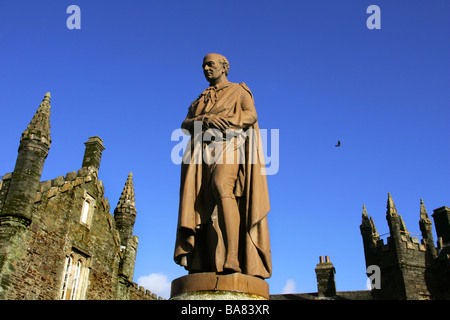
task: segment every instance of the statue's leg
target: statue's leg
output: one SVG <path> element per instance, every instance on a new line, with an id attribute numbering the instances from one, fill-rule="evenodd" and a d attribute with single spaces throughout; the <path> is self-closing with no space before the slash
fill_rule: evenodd
<path id="1" fill-rule="evenodd" d="M 219 202 L 220 208 L 223 213 L 223 219 L 225 227 L 226 247 L 227 251 L 224 266 L 223 265 L 224 271 L 228 271 L 241 272 L 239 265 L 238 257 L 239 239 L 239 231 L 240 217 L 238 208 L 237 203 L 235 198 L 227 197 L 222 197 Z"/>
<path id="2" fill-rule="evenodd" d="M 234 188 L 237 178 L 239 166 L 238 164 L 219 164 L 215 167 L 212 179 L 212 184 L 214 193 L 218 207 L 218 213 L 223 224 L 222 233 L 224 237 L 226 252 L 223 253 L 225 257 L 225 262 L 223 267 L 225 271 L 241 272 L 238 259 L 239 239 L 240 215 L 237 203 L 234 194 Z"/>

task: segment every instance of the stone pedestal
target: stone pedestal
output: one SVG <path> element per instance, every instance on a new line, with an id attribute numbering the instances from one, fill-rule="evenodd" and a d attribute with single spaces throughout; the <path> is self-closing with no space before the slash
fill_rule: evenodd
<path id="1" fill-rule="evenodd" d="M 220 275 L 212 273 L 197 273 L 184 276 L 173 280 L 171 286 L 171 300 L 269 300 L 269 287 L 266 281 L 260 278 L 239 273 L 235 273 L 226 275 Z"/>

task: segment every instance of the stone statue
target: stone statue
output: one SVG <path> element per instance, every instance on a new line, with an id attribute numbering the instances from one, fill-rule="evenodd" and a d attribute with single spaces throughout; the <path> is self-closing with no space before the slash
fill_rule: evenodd
<path id="1" fill-rule="evenodd" d="M 265 278 L 271 277 L 271 257 L 267 217 L 270 208 L 263 153 L 253 96 L 249 88 L 243 83 L 233 83 L 228 81 L 229 64 L 226 58 L 219 54 L 212 53 L 204 56 L 202 68 L 205 76 L 210 85 L 189 107 L 187 116 L 181 126 L 192 136 L 184 155 L 181 170 L 179 213 L 174 258 L 175 262 L 186 268 L 190 273 L 213 272 L 219 274 L 240 273 Z"/>

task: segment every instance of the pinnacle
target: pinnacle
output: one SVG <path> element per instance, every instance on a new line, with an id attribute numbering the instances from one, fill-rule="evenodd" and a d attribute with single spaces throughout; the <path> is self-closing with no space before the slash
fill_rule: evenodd
<path id="1" fill-rule="evenodd" d="M 117 212 L 129 212 L 133 211 L 134 214 L 136 214 L 135 203 L 135 196 L 132 177 L 133 177 L 132 173 L 130 172 L 121 195 L 119 201 L 115 210 Z"/>
<path id="2" fill-rule="evenodd" d="M 422 198 L 421 200 L 420 198 L 420 216 L 421 220 L 424 220 L 429 221 L 429 217 Z"/>
<path id="3" fill-rule="evenodd" d="M 397 209 L 396 211 L 395 205 L 390 193 L 388 193 L 387 210 L 387 214 L 390 215 L 396 215 L 397 213 Z"/>
<path id="4" fill-rule="evenodd" d="M 365 204 L 363 204 L 362 217 L 362 221 L 365 222 L 369 222 L 369 217 L 366 209 Z"/>
<path id="5" fill-rule="evenodd" d="M 50 107 L 50 94 L 48 91 L 45 95 L 36 112 L 26 129 L 22 134 L 21 140 L 36 140 L 46 144 L 49 149 L 51 143 L 50 130 Z"/>

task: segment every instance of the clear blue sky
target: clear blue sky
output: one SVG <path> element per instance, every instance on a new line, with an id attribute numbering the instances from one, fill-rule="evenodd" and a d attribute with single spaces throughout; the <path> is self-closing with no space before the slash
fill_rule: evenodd
<path id="1" fill-rule="evenodd" d="M 177 142 L 171 141 L 171 133 L 180 126 L 189 105 L 207 85 L 201 70 L 202 57 L 209 52 L 220 52 L 230 60 L 229 81 L 245 82 L 254 93 L 260 128 L 279 130 L 279 171 L 268 178 L 271 207 L 269 221 L 274 275 L 268 280 L 272 294 L 282 293 L 287 282 L 295 284 L 294 292 L 315 292 L 317 288 L 314 269 L 320 256 L 329 255 L 335 267 L 338 291 L 366 289 L 364 253 L 359 229 L 363 202 L 381 234 L 389 232 L 385 218 L 387 194 L 391 194 L 410 232 L 418 233 L 420 197 L 424 199 L 429 214 L 438 207 L 449 205 L 450 35 L 450 2 L 446 0 L 420 1 L 348 0 L 266 1 L 262 0 L 218 1 L 54 1 L 1 1 L 0 6 L 0 112 L 2 139 L 0 158 L 0 175 L 13 171 L 20 137 L 47 91 L 52 93 L 52 146 L 44 168 L 42 180 L 52 179 L 81 167 L 85 141 L 91 136 L 100 135 L 105 145 L 100 172 L 113 212 L 129 172 L 133 172 L 138 214 L 134 232 L 140 238 L 134 280 L 142 282 L 143 277 L 166 283 L 187 273 L 172 260 L 177 219 L 180 166 L 172 163 L 170 154 Z M 77 4 L 81 10 L 81 30 L 69 30 L 66 25 L 68 5 Z M 381 8 L 381 29 L 368 30 L 366 8 L 373 3 Z M 150 289 L 163 295 L 168 294 L 155 287 Z M 334 147 L 338 139 L 343 145 L 339 148 Z"/>

